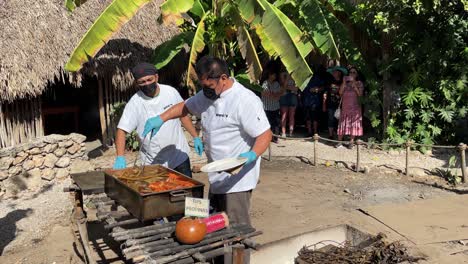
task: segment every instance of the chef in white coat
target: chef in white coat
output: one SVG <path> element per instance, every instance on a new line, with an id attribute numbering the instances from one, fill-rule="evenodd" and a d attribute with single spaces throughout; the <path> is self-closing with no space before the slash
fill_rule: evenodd
<path id="1" fill-rule="evenodd" d="M 183 174 L 192 177 L 189 156 L 189 147 L 181 126 L 181 123 L 193 137 L 196 152 L 201 155 L 203 151 L 203 146 L 202 142 L 193 126 L 190 118 L 186 116 L 166 122 L 160 129 L 161 133 L 156 136 L 144 134 L 144 128 L 148 119 L 154 116 L 162 113 L 171 107 L 184 101 L 183 100 L 177 90 L 170 86 L 158 83 L 158 75 L 157 70 L 154 65 L 147 63 L 140 63 L 131 70 L 137 85 L 140 89 L 129 101 L 126 105 L 118 125 L 116 136 L 116 149 L 117 155 L 114 165 L 114 169 L 122 169 L 126 167 L 126 162 L 124 154 L 126 134 L 136 130 L 140 138 L 140 143 L 143 144 L 140 155 L 142 163 L 146 165 L 153 164 L 160 164 L 164 166 L 175 170 Z"/>
<path id="2" fill-rule="evenodd" d="M 210 202 L 216 211 L 224 211 L 228 214 L 230 222 L 237 223 L 251 224 L 249 213 L 251 195 L 257 184 L 260 172 L 260 157 L 268 147 L 272 137 L 270 126 L 264 111 L 262 103 L 259 97 L 229 76 L 229 70 L 225 61 L 214 57 L 207 56 L 200 59 L 196 66 L 196 71 L 202 90 L 191 98 L 172 107 L 168 111 L 149 119 L 145 126 L 145 133 L 153 133 L 163 134 L 162 127 L 171 120 L 185 116 L 189 113 L 201 117 L 201 121 L 205 151 L 209 162 L 238 156 L 247 158 L 247 162 L 239 172 L 233 175 L 227 172 L 209 173 L 210 189 Z"/>

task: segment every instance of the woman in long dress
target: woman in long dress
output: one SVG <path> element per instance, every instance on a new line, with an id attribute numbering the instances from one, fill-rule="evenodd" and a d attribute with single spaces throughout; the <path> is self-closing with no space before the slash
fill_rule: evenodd
<path id="1" fill-rule="evenodd" d="M 363 83 L 360 81 L 358 72 L 356 68 L 353 67 L 349 69 L 349 76 L 346 76 L 339 92 L 342 99 L 341 113 L 337 133 L 339 141 L 342 141 L 345 135 L 349 135 L 350 137 L 348 148 L 353 149 L 355 138 L 363 135 L 362 114 L 362 110 L 359 98 L 363 95 L 364 89 Z M 335 147 L 341 147 L 340 143 Z"/>

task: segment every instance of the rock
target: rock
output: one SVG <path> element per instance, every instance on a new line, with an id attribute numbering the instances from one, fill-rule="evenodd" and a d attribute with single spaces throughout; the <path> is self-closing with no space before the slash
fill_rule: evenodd
<path id="1" fill-rule="evenodd" d="M 1 171 L 0 169 L 0 181 L 2 181 L 8 178 L 8 174 L 7 171 Z"/>
<path id="2" fill-rule="evenodd" d="M 400 154 L 401 153 L 397 150 L 392 149 L 392 151 L 391 149 L 388 153 L 393 156 L 399 156 Z"/>
<path id="3" fill-rule="evenodd" d="M 17 156 L 22 157 L 27 157 L 28 155 L 28 153 L 24 151 L 20 151 L 22 152 L 17 153 Z"/>
<path id="4" fill-rule="evenodd" d="M 61 158 L 57 161 L 55 165 L 58 167 L 63 168 L 68 167 L 70 164 L 71 159 L 68 157 L 63 157 Z"/>
<path id="5" fill-rule="evenodd" d="M 12 176 L 19 174 L 22 170 L 23 169 L 19 166 L 15 166 L 11 167 L 8 171 L 8 173 Z"/>
<path id="6" fill-rule="evenodd" d="M 45 180 L 50 181 L 54 179 L 55 177 L 55 171 L 53 169 L 47 168 L 42 171 L 42 173 L 41 178 Z"/>
<path id="7" fill-rule="evenodd" d="M 86 140 L 86 136 L 79 134 L 75 133 L 71 133 L 69 136 L 72 140 L 78 143 L 82 143 Z"/>
<path id="8" fill-rule="evenodd" d="M 464 246 L 466 245 L 466 242 L 463 240 L 459 240 L 458 243 Z"/>
<path id="9" fill-rule="evenodd" d="M 81 143 L 80 145 L 81 147 L 85 147 L 86 145 L 86 143 Z"/>
<path id="10" fill-rule="evenodd" d="M 28 160 L 24 162 L 23 165 L 23 169 L 27 171 L 31 170 L 36 167 L 34 161 L 30 160 Z"/>
<path id="11" fill-rule="evenodd" d="M 33 155 L 40 154 L 41 152 L 40 148 L 35 147 L 35 148 L 30 149 L 29 152 L 29 153 Z"/>
<path id="12" fill-rule="evenodd" d="M 4 148 L 0 149 L 0 157 L 12 157 L 16 155 L 16 149 L 13 147 L 7 147 L 9 148 Z"/>
<path id="13" fill-rule="evenodd" d="M 4 157 L 0 159 L 0 170 L 8 170 L 12 164 L 15 159 L 11 157 Z"/>
<path id="14" fill-rule="evenodd" d="M 58 148 L 58 144 L 48 144 L 50 145 L 46 145 L 44 148 L 44 152 L 48 153 L 52 153 L 53 152 Z"/>
<path id="15" fill-rule="evenodd" d="M 38 168 L 42 167 L 44 163 L 45 158 L 41 155 L 37 155 L 32 157 L 32 161 L 34 162 L 34 166 Z"/>
<path id="16" fill-rule="evenodd" d="M 57 157 L 61 157 L 68 151 L 64 148 L 61 147 L 57 149 L 54 151 L 54 153 Z"/>
<path id="17" fill-rule="evenodd" d="M 371 170 L 372 169 L 368 166 L 364 166 L 363 168 L 363 172 L 366 174 L 369 174 Z"/>
<path id="18" fill-rule="evenodd" d="M 78 144 L 76 143 L 74 144 L 70 147 L 67 149 L 68 153 L 73 154 L 77 153 L 81 148 L 82 147 Z"/>
<path id="19" fill-rule="evenodd" d="M 421 168 L 410 168 L 410 175 L 420 177 L 426 176 L 427 175 L 425 170 Z"/>
<path id="20" fill-rule="evenodd" d="M 89 161 L 81 160 L 77 159 L 79 160 L 74 160 L 71 164 L 69 170 L 70 168 L 70 174 L 80 173 L 90 171 L 94 171 L 95 169 L 94 165 Z"/>
<path id="21" fill-rule="evenodd" d="M 14 159 L 13 164 L 13 165 L 17 165 L 22 163 L 26 158 L 27 160 L 27 156 L 18 156 Z"/>
<path id="22" fill-rule="evenodd" d="M 58 168 L 60 169 L 56 169 L 56 173 L 55 174 L 56 178 L 60 179 L 64 179 L 64 178 L 68 177 L 69 173 L 67 169 L 63 168 Z"/>
<path id="23" fill-rule="evenodd" d="M 344 188 L 344 192 L 350 194 L 351 194 L 351 191 L 350 190 L 346 188 L 345 190 Z"/>
<path id="24" fill-rule="evenodd" d="M 64 148 L 66 148 L 72 146 L 74 144 L 73 140 L 68 140 L 60 142 L 59 143 L 59 147 Z"/>
<path id="25" fill-rule="evenodd" d="M 44 165 L 49 168 L 53 168 L 57 162 L 58 160 L 58 159 L 54 154 L 50 153 L 45 156 Z"/>
<path id="26" fill-rule="evenodd" d="M 67 139 L 67 137 L 63 135 L 56 134 L 52 134 L 43 138 L 43 141 L 46 143 L 53 144 L 63 140 Z"/>
<path id="27" fill-rule="evenodd" d="M 345 163 L 343 162 L 335 162 L 335 166 L 339 169 L 343 169 L 347 168 Z"/>

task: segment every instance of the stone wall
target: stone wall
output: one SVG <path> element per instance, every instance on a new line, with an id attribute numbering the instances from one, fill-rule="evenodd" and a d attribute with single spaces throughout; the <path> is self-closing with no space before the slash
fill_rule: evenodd
<path id="1" fill-rule="evenodd" d="M 0 150 L 0 196 L 7 198 L 17 196 L 26 191 L 36 191 L 56 179 L 63 179 L 69 176 L 70 170 L 79 163 L 88 160 L 84 142 L 86 137 L 79 134 L 73 133 L 69 135 L 57 135 L 55 134 L 36 139 L 32 142 L 26 143 L 12 147 L 6 148 Z"/>

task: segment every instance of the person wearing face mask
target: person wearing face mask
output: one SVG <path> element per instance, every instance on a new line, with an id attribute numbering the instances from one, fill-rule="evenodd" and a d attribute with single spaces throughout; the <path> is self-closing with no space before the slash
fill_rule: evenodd
<path id="1" fill-rule="evenodd" d="M 227 172 L 209 173 L 210 189 L 210 203 L 216 211 L 224 211 L 228 214 L 230 222 L 237 223 L 251 224 L 249 213 L 251 195 L 258 182 L 260 170 L 260 156 L 267 149 L 272 138 L 272 132 L 260 98 L 251 91 L 229 76 L 229 71 L 225 60 L 209 56 L 205 56 L 199 60 L 195 68 L 198 78 L 198 82 L 202 87 L 202 91 L 187 100 L 172 107 L 167 111 L 154 117 L 147 122 L 145 132 L 163 134 L 162 127 L 172 119 L 179 118 L 191 113 L 201 118 L 201 124 L 208 162 L 235 157 L 244 157 L 248 160 L 237 174 L 231 174 Z"/>
<path id="2" fill-rule="evenodd" d="M 160 164 L 164 166 L 175 170 L 191 178 L 192 175 L 189 156 L 188 157 L 189 147 L 181 126 L 181 123 L 194 139 L 194 145 L 196 153 L 201 155 L 203 151 L 203 145 L 201 139 L 199 138 L 190 118 L 186 116 L 166 122 L 161 128 L 161 133 L 157 136 L 145 134 L 145 125 L 148 119 L 163 112 L 171 107 L 183 101 L 177 90 L 170 86 L 158 83 L 158 75 L 157 70 L 154 65 L 147 63 L 140 63 L 131 70 L 139 90 L 129 101 L 126 105 L 118 125 L 115 142 L 117 155 L 114 165 L 114 169 L 121 169 L 126 168 L 126 161 L 124 155 L 126 134 L 136 130 L 139 136 L 140 142 L 142 146 L 140 155 L 142 164 L 146 165 L 153 164 Z"/>

